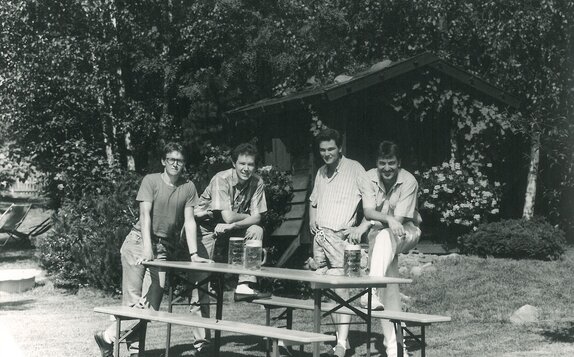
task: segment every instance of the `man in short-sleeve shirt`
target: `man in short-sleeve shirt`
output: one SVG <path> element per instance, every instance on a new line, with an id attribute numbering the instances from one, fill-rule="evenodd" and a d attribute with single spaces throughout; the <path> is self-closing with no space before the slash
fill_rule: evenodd
<path id="1" fill-rule="evenodd" d="M 227 261 L 226 257 L 214 257 L 217 241 L 224 240 L 223 248 L 227 247 L 228 237 L 242 237 L 246 240 L 263 240 L 263 230 L 260 225 L 263 215 L 267 210 L 263 179 L 254 174 L 258 155 L 256 147 L 248 143 L 239 144 L 232 152 L 231 156 L 233 168 L 216 173 L 200 197 L 196 215 L 200 230 L 201 240 L 198 245 L 200 256 L 211 259 Z M 234 296 L 235 301 L 247 301 L 259 298 L 270 297 L 269 293 L 259 292 L 256 288 L 257 279 L 253 276 L 240 275 Z M 201 316 L 209 317 L 209 297 L 204 293 L 195 289 L 192 293 L 192 300 L 199 306 L 191 311 L 197 314 L 201 305 Z M 198 274 L 195 279 L 201 280 L 204 275 Z"/>
<path id="2" fill-rule="evenodd" d="M 369 241 L 369 276 L 383 276 L 398 277 L 398 254 L 407 252 L 413 248 L 418 242 L 421 232 L 418 227 L 421 221 L 417 208 L 418 183 L 412 174 L 401 168 L 401 158 L 398 146 L 390 141 L 383 141 L 379 146 L 376 168 L 370 170 L 366 173 L 370 182 L 369 188 L 363 198 L 363 206 L 365 218 L 369 220 L 372 227 L 368 235 Z M 383 289 L 374 289 L 371 304 L 372 310 L 401 310 L 401 302 L 398 284 L 391 284 Z M 397 348 L 395 331 L 392 322 L 381 320 L 387 356 L 392 357 L 397 356 Z M 365 307 L 368 303 L 368 296 L 363 295 L 361 302 Z"/>
<path id="3" fill-rule="evenodd" d="M 153 259 L 162 260 L 172 259 L 176 254 L 182 229 L 185 231 L 191 261 L 200 262 L 210 261 L 197 255 L 196 225 L 194 217 L 194 208 L 199 202 L 194 184 L 182 177 L 184 159 L 182 146 L 175 143 L 168 143 L 164 148 L 162 161 L 164 172 L 146 175 L 142 181 L 136 199 L 140 204 L 140 212 L 139 219 L 125 239 L 121 248 L 123 305 L 158 310 L 161 302 L 166 279 L 166 271 L 156 267 L 146 267 L 142 263 Z M 96 332 L 95 338 L 103 357 L 112 357 L 116 325 L 112 324 L 104 331 Z M 140 328 L 145 330 L 145 323 L 133 320 L 133 329 L 126 339 L 130 356 L 138 356 Z M 124 323 L 122 327 L 130 329 L 129 323 Z"/>

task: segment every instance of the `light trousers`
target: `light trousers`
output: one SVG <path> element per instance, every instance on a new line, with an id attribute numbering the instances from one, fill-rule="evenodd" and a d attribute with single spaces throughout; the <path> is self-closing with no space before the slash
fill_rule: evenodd
<path id="1" fill-rule="evenodd" d="M 369 232 L 369 275 L 380 277 L 399 277 L 398 264 L 398 254 L 407 252 L 415 247 L 419 240 L 421 233 L 420 229 L 411 222 L 406 222 L 404 228 L 406 233 L 404 237 L 396 237 L 389 228 Z M 379 299 L 385 305 L 385 310 L 394 311 L 398 311 L 402 310 L 400 293 L 398 284 L 390 284 L 385 288 L 377 289 L 377 295 Z M 394 328 L 394 324 L 387 320 L 381 320 L 382 331 L 384 338 L 384 344 L 386 351 L 388 357 L 397 357 L 397 351 L 396 334 Z"/>

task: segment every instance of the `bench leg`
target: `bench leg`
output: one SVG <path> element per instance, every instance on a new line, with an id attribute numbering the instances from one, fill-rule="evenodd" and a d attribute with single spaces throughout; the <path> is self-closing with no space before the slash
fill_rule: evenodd
<path id="1" fill-rule="evenodd" d="M 421 357 L 425 357 L 426 355 L 426 347 L 425 330 L 425 326 L 423 325 L 420 326 L 421 330 Z"/>
<path id="2" fill-rule="evenodd" d="M 139 349 L 138 353 L 140 357 L 143 357 L 145 353 L 145 344 L 147 332 L 147 321 L 143 320 L 139 320 L 141 325 L 139 331 Z"/>
<path id="3" fill-rule="evenodd" d="M 271 311 L 270 307 L 266 306 L 265 305 L 266 319 L 266 326 L 270 326 L 271 322 Z M 268 339 L 266 339 L 266 357 L 270 357 L 270 340 Z"/>
<path id="4" fill-rule="evenodd" d="M 119 351 L 120 338 L 121 328 L 121 318 L 117 316 L 116 317 L 116 334 L 114 346 L 114 357 L 118 357 L 120 356 Z"/>

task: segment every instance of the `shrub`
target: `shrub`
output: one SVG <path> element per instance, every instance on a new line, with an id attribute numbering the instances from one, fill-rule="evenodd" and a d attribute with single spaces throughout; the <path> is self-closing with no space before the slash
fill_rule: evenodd
<path id="1" fill-rule="evenodd" d="M 37 243 L 40 254 L 40 260 L 43 267 L 50 273 L 55 274 L 57 283 L 62 286 L 71 287 L 76 287 L 88 285 L 110 291 L 119 291 L 121 284 L 121 265 L 119 249 L 131 227 L 136 220 L 138 213 L 137 205 L 135 198 L 141 179 L 138 175 L 131 173 L 121 173 L 101 187 L 98 192 L 85 193 L 80 199 L 65 199 L 62 205 L 54 217 L 53 230 Z"/>
<path id="2" fill-rule="evenodd" d="M 536 217 L 532 220 L 514 219 L 503 220 L 499 222 L 482 224 L 475 231 L 460 237 L 459 244 L 460 252 L 464 254 L 471 254 L 484 257 L 489 256 L 503 258 L 526 259 L 556 260 L 564 253 L 565 237 L 562 231 L 546 222 L 543 218 Z"/>

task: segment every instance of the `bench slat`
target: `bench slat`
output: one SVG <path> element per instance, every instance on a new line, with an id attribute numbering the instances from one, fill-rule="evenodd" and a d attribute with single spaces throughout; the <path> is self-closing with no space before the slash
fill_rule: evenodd
<path id="1" fill-rule="evenodd" d="M 422 314 L 416 313 L 397 311 L 372 311 L 371 316 L 374 318 L 378 318 L 392 320 L 399 320 L 408 323 L 423 325 L 428 325 L 428 324 L 451 321 L 451 317 L 446 316 Z M 251 302 L 267 306 L 284 307 L 289 308 L 310 310 L 314 310 L 314 301 L 291 298 L 272 296 L 271 298 L 265 299 L 257 299 Z M 321 303 L 321 310 L 325 312 L 335 308 L 336 304 L 334 303 Z M 340 313 L 353 315 L 356 313 L 345 307 L 338 309 L 337 312 Z M 367 314 L 367 310 L 358 307 L 357 308 Z"/>
<path id="2" fill-rule="evenodd" d="M 290 330 L 262 325 L 249 324 L 240 322 L 199 317 L 186 313 L 171 313 L 163 311 L 157 311 L 150 309 L 141 309 L 124 306 L 109 306 L 107 307 L 94 307 L 95 312 L 130 318 L 141 319 L 166 323 L 210 329 L 271 338 L 274 339 L 281 339 L 301 343 L 326 342 L 335 340 L 335 336 L 306 331 Z"/>

